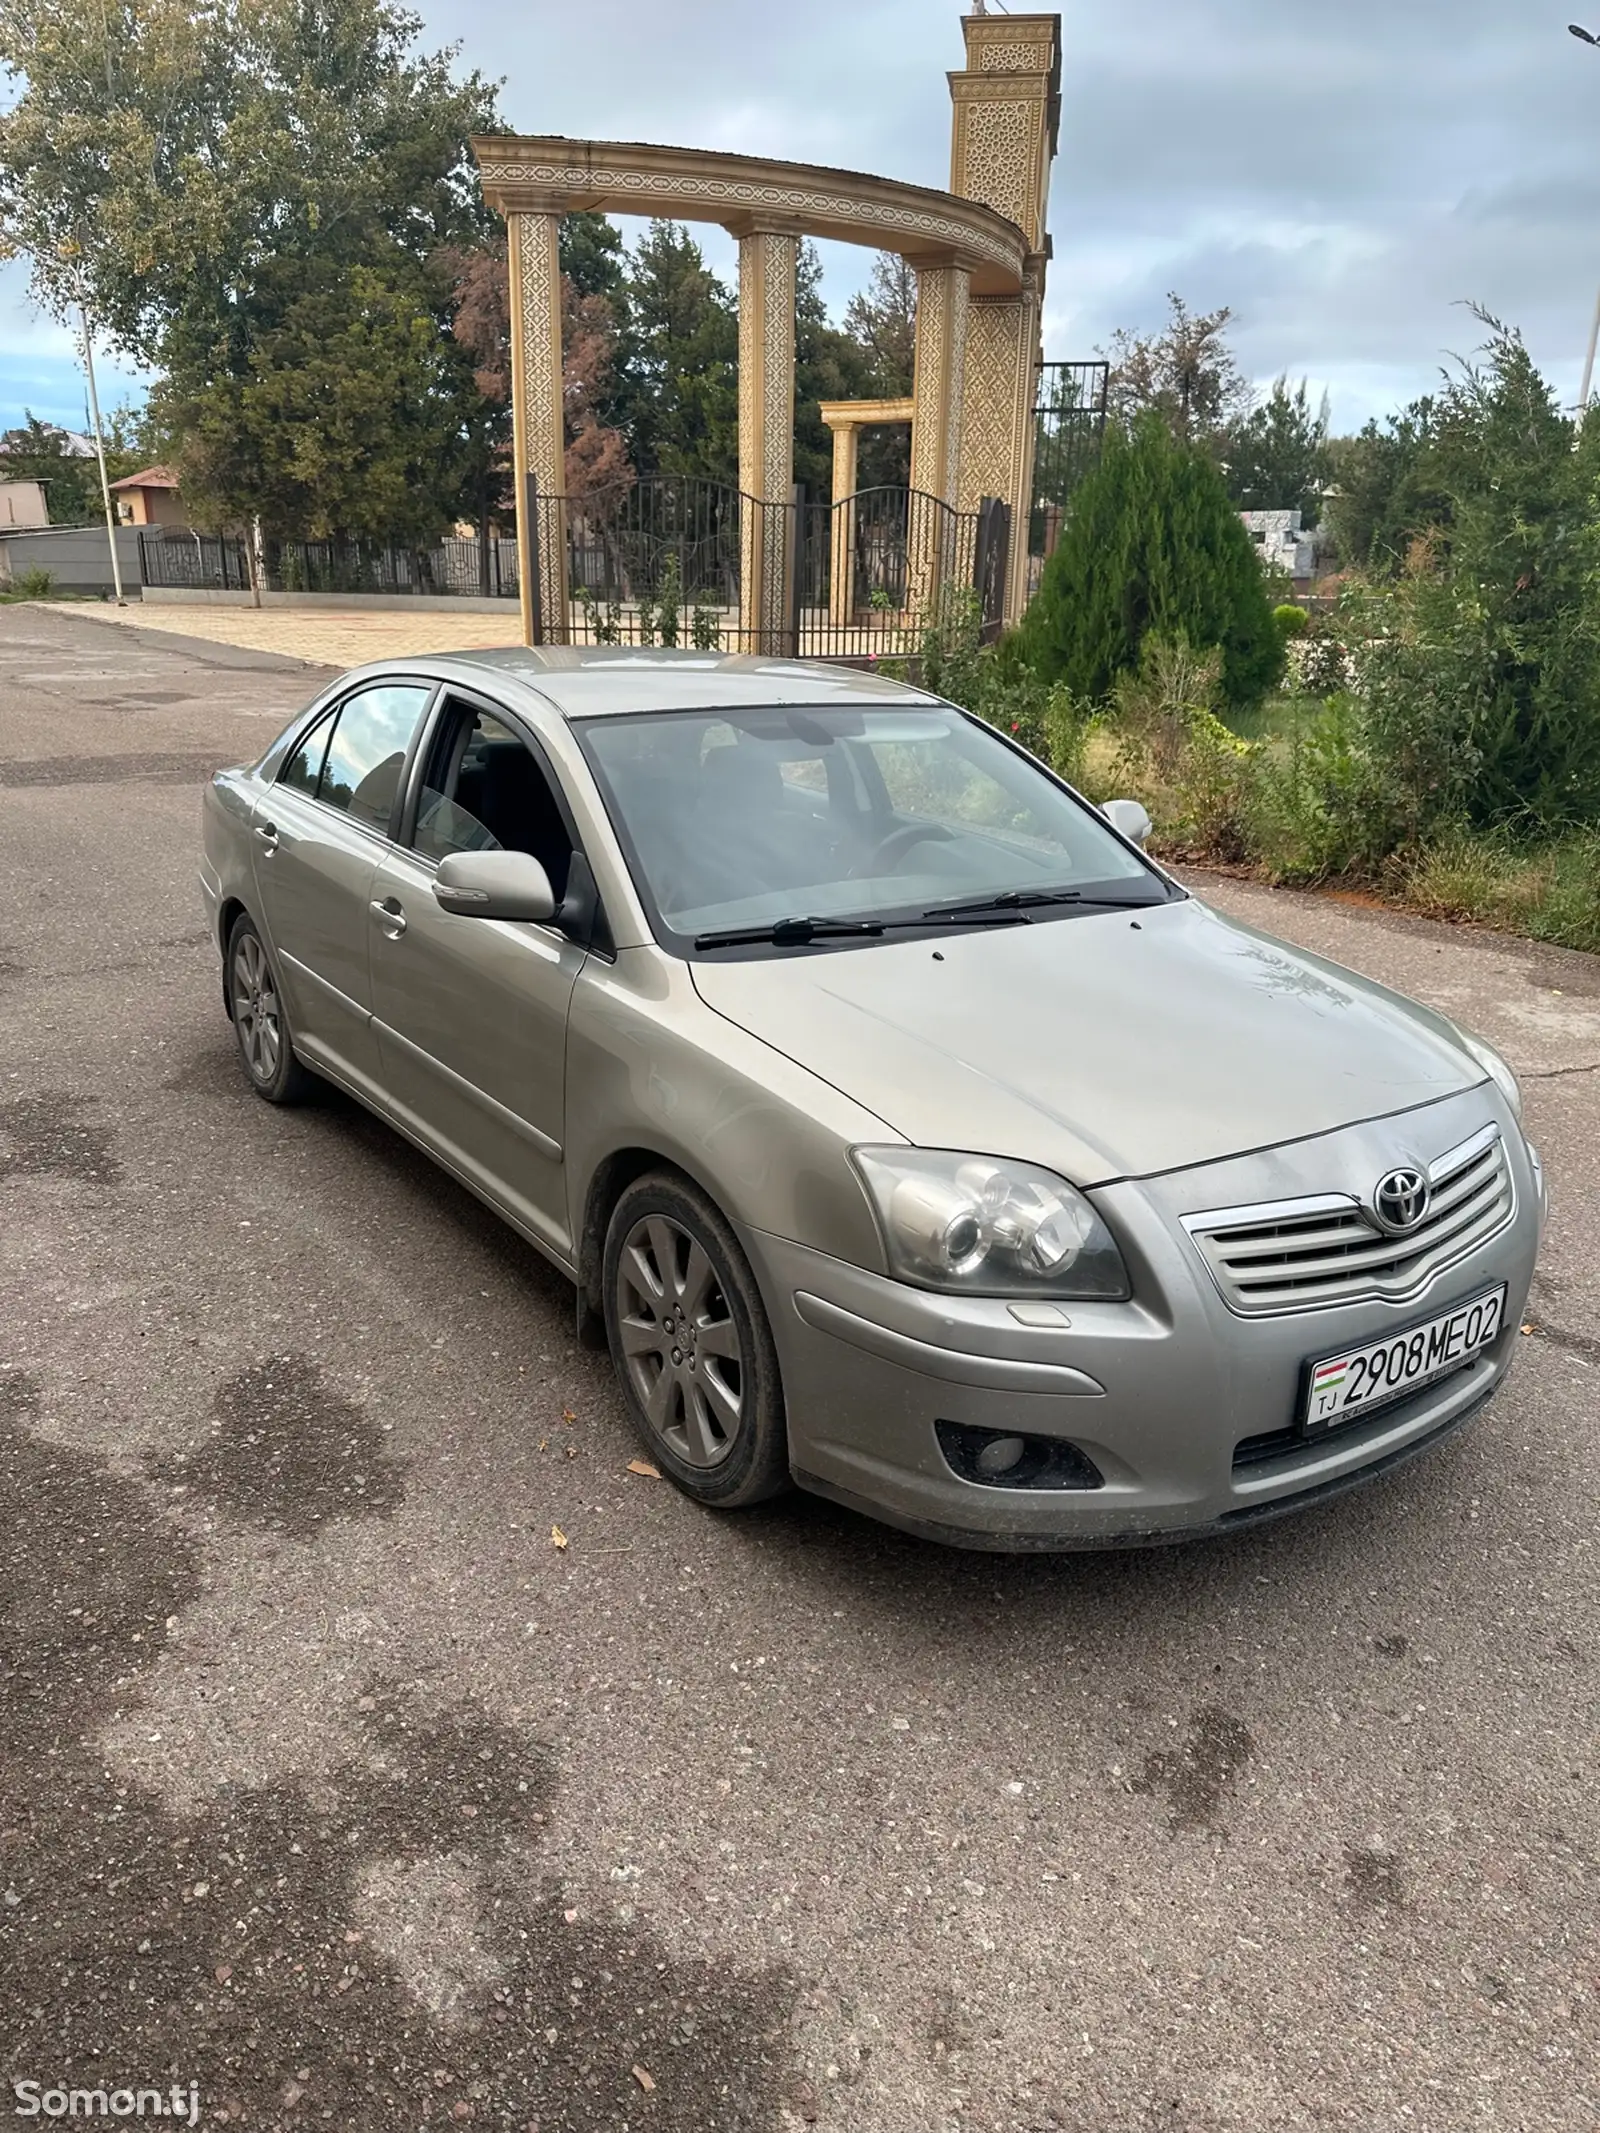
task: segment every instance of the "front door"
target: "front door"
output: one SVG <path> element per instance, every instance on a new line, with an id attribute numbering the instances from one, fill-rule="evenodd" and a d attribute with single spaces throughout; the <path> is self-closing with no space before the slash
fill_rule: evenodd
<path id="1" fill-rule="evenodd" d="M 500 848 L 528 851 L 544 864 L 559 903 L 574 853 L 571 830 L 546 763 L 508 721 L 473 701 L 449 699 L 427 747 L 413 831 L 383 858 L 370 882 L 372 997 L 386 1102 L 407 1126 L 558 1255 L 572 1252 L 563 1167 L 565 1046 L 569 1002 L 586 953 L 552 927 L 464 917 L 442 911 L 431 892 L 438 861 L 452 852 Z"/>
<path id="2" fill-rule="evenodd" d="M 323 1065 L 361 1091 L 375 1093 L 379 1071 L 376 1039 L 371 1027 L 369 882 L 386 844 L 406 756 L 432 691 L 427 684 L 393 683 L 356 691 L 316 724 L 286 761 L 270 794 L 258 803 L 253 820 L 253 854 L 260 909 L 279 969 L 296 1044 L 312 1065 Z"/>

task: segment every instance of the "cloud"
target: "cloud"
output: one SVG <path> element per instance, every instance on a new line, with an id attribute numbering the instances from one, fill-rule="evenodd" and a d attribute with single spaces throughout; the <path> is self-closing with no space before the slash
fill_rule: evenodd
<path id="1" fill-rule="evenodd" d="M 1199 306 L 1232 305 L 1242 363 L 1263 382 L 1284 369 L 1332 389 L 1336 424 L 1346 428 L 1432 387 L 1447 350 L 1473 346 L 1477 327 L 1460 305 L 1476 300 L 1520 326 L 1561 392 L 1574 397 L 1600 266 L 1594 145 L 1600 101 L 1600 55 L 1566 36 L 1570 0 L 1345 0 L 1319 11 L 1263 0 L 1065 0 L 1062 127 L 1050 213 L 1055 251 L 1046 316 L 1047 354 L 1087 356 L 1119 326 L 1157 324 L 1170 288 Z M 958 0 L 539 0 L 422 0 L 428 38 L 461 43 L 463 62 L 504 80 L 502 111 L 516 130 L 725 147 L 947 183 L 950 110 L 944 72 L 962 63 Z M 836 311 L 866 274 L 869 254 L 828 246 L 824 290 Z M 0 273 L 0 350 L 38 351 Z M 712 265 L 731 279 L 735 247 L 714 227 L 700 232 Z"/>

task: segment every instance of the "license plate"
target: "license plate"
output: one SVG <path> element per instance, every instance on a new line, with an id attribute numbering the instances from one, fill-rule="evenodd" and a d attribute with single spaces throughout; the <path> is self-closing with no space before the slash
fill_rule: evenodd
<path id="1" fill-rule="evenodd" d="M 1360 1410 L 1395 1400 L 1427 1382 L 1461 1368 L 1495 1340 L 1503 1326 L 1508 1289 L 1503 1285 L 1425 1324 L 1311 1366 L 1303 1422 L 1308 1433 L 1330 1428 Z"/>

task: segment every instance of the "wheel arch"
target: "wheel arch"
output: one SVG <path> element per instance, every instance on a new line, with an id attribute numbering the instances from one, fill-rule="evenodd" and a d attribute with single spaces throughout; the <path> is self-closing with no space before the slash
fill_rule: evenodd
<path id="1" fill-rule="evenodd" d="M 577 1237 L 577 1309 L 579 1336 L 586 1346 L 606 1346 L 600 1297 L 600 1274 L 606 1232 L 611 1216 L 624 1192 L 638 1179 L 656 1170 L 676 1174 L 708 1198 L 727 1223 L 735 1219 L 709 1181 L 674 1151 L 642 1143 L 632 1143 L 609 1152 L 596 1164 L 588 1180 Z"/>
<path id="2" fill-rule="evenodd" d="M 218 913 L 218 944 L 222 959 L 222 980 L 224 1004 L 228 1012 L 232 1014 L 231 975 L 227 952 L 230 939 L 237 920 L 242 916 L 249 916 L 248 908 L 239 897 L 226 897 L 221 902 Z"/>

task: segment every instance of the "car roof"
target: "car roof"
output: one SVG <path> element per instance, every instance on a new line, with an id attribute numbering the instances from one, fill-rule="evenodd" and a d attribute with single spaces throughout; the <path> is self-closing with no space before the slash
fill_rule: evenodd
<path id="1" fill-rule="evenodd" d="M 696 711 L 788 705 L 936 704 L 936 696 L 865 669 L 757 655 L 645 647 L 524 646 L 452 653 L 431 658 L 383 663 L 391 674 L 397 665 L 466 683 L 476 670 L 486 683 L 490 674 L 509 678 L 537 692 L 564 717 L 574 718 L 657 711 Z"/>

